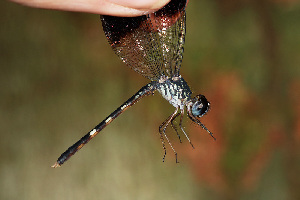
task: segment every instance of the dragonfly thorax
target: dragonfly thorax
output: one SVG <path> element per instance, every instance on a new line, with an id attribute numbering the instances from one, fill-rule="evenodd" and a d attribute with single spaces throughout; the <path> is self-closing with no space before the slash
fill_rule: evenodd
<path id="1" fill-rule="evenodd" d="M 191 101 L 191 95 L 192 93 L 188 85 L 184 79 L 180 76 L 176 76 L 178 77 L 167 78 L 169 77 L 161 77 L 161 79 L 157 82 L 156 83 L 156 88 L 161 95 L 172 105 L 177 108 L 178 107 L 183 110 L 187 102 Z"/>

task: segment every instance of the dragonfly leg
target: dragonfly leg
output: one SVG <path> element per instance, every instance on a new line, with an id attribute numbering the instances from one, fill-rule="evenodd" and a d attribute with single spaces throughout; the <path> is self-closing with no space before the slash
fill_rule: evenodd
<path id="1" fill-rule="evenodd" d="M 177 113 L 175 117 L 171 120 L 171 125 L 172 127 L 175 131 L 179 139 L 180 143 L 182 143 L 181 138 L 178 132 L 177 128 L 174 123 L 174 120 L 178 117 L 180 113 Z"/>
<path id="2" fill-rule="evenodd" d="M 185 131 L 182 126 L 182 123 L 184 115 L 184 109 L 181 109 L 180 115 L 181 113 L 180 119 L 179 126 L 187 139 L 192 147 L 194 150 L 194 148 L 193 144 L 192 144 L 190 139 Z"/>
<path id="3" fill-rule="evenodd" d="M 174 148 L 170 141 L 165 132 L 167 127 L 170 123 L 175 116 L 176 118 L 176 115 L 178 111 L 178 107 L 177 107 L 174 113 L 169 116 L 160 126 L 159 129 L 159 131 L 163 145 L 164 151 L 165 149 L 165 155 L 166 153 L 166 148 L 164 144 L 163 137 L 165 137 L 170 146 L 174 153 L 176 158 L 176 163 L 178 163 L 177 157 L 177 153 Z M 165 157 L 164 155 L 163 160 L 164 162 Z"/>
<path id="4" fill-rule="evenodd" d="M 214 140 L 216 140 L 216 139 L 213 135 L 213 133 L 207 129 L 205 125 L 199 120 L 195 117 L 194 116 L 191 111 L 192 110 L 188 110 L 188 116 L 192 121 L 200 126 L 206 131 L 207 131 Z"/>

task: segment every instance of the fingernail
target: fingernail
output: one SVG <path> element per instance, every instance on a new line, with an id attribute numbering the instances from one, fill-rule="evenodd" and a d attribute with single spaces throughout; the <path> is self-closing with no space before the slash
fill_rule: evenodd
<path id="1" fill-rule="evenodd" d="M 143 10 L 145 11 L 150 10 L 157 10 L 161 8 L 169 2 L 171 0 L 109 0 L 111 3 L 126 7 L 134 9 Z"/>

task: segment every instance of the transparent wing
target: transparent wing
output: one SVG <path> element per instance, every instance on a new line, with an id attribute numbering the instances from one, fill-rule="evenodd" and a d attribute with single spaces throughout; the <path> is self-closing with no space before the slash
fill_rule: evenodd
<path id="1" fill-rule="evenodd" d="M 178 76 L 183 55 L 185 34 L 185 10 L 186 0 L 173 0 L 163 8 L 156 12 L 148 15 L 137 17 L 125 17 L 101 16 L 103 29 L 107 38 L 115 53 L 131 68 L 138 73 L 151 80 L 157 80 L 164 75 L 169 77 Z"/>

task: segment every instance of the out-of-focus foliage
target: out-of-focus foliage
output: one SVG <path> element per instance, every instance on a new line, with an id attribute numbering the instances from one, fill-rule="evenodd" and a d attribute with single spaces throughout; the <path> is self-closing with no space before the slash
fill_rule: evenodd
<path id="1" fill-rule="evenodd" d="M 238 0 L 190 1 L 187 10 L 187 32 L 182 74 L 195 93 L 203 93 L 212 103 L 211 111 L 203 118 L 203 122 L 217 137 L 216 143 L 205 131 L 185 120 L 185 126 L 196 149 L 192 149 L 187 141 L 182 136 L 183 144 L 179 143 L 176 136 L 170 128 L 168 132 L 178 153 L 180 164 L 176 164 L 172 150 L 168 149 L 166 164 L 162 162 L 162 154 L 158 126 L 174 109 L 158 95 L 146 98 L 122 115 L 69 161 L 58 169 L 49 168 L 61 153 L 145 84 L 147 80 L 125 67 L 112 52 L 101 29 L 101 23 L 97 15 L 45 10 L 28 8 L 5 1 L 0 3 L 1 18 L 0 41 L 0 157 L 0 199 L 187 199 L 300 199 L 300 151 L 299 147 L 300 141 L 300 3 L 296 1 Z"/>

